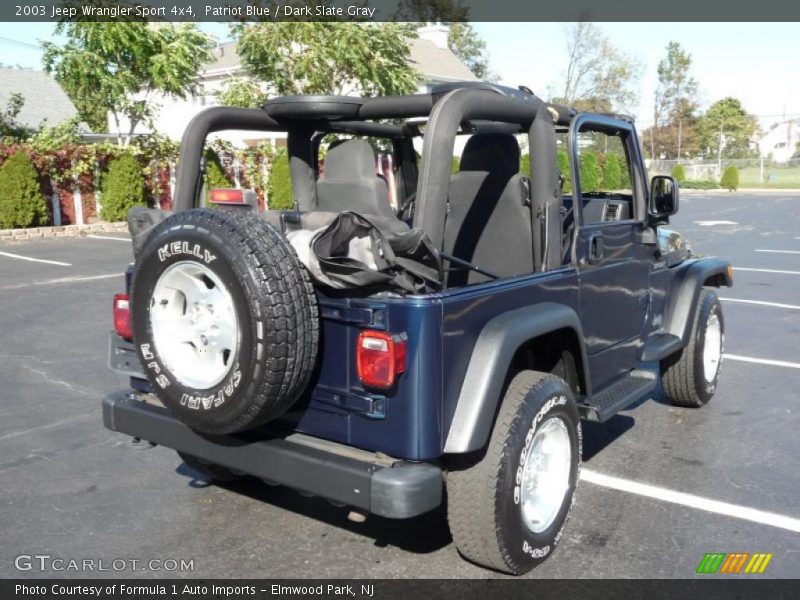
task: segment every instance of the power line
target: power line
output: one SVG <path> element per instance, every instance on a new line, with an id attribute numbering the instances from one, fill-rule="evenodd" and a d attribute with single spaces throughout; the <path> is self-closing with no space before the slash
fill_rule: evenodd
<path id="1" fill-rule="evenodd" d="M 43 49 L 40 45 L 22 41 L 0 36 L 0 41 L 2 41 L 17 45 L 24 47 L 33 48 L 39 50 Z"/>

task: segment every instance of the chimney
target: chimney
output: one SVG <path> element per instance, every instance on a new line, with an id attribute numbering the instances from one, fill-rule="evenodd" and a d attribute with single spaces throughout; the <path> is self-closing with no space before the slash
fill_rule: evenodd
<path id="1" fill-rule="evenodd" d="M 441 23 L 426 23 L 426 25 L 416 30 L 420 39 L 428 40 L 434 43 L 437 47 L 445 49 L 449 47 L 447 41 L 448 39 L 449 27 Z"/>

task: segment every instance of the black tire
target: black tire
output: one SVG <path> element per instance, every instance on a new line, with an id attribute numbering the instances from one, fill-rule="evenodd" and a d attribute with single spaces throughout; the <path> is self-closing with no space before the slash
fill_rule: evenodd
<path id="1" fill-rule="evenodd" d="M 724 347 L 724 320 L 721 305 L 715 292 L 705 288 L 701 290 L 693 320 L 691 334 L 687 346 L 662 361 L 662 382 L 666 397 L 673 405 L 692 408 L 698 408 L 707 404 L 714 394 L 717 386 Z M 706 341 L 706 336 L 709 320 L 714 318 L 718 320 L 721 332 L 721 341 L 723 345 L 713 378 L 709 380 L 706 378 L 703 358 Z"/>
<path id="2" fill-rule="evenodd" d="M 279 416 L 299 397 L 308 385 L 317 360 L 319 331 L 318 307 L 309 275 L 284 237 L 253 212 L 195 209 L 174 214 L 156 226 L 148 238 L 138 258 L 132 284 L 131 301 L 134 340 L 141 363 L 153 389 L 166 407 L 191 428 L 204 434 L 229 434 L 253 428 Z M 160 276 L 171 266 L 186 261 L 207 269 L 227 288 L 238 323 L 237 347 L 226 354 L 229 371 L 220 382 L 203 389 L 186 385 L 169 369 L 154 342 L 150 313 L 155 288 Z M 184 299 L 184 313 L 189 302 Z"/>
<path id="3" fill-rule="evenodd" d="M 507 389 L 485 454 L 477 461 L 468 457 L 454 457 L 453 468 L 447 475 L 448 521 L 456 547 L 465 558 L 482 566 L 516 575 L 524 574 L 551 555 L 560 540 L 570 514 L 579 472 L 582 441 L 579 418 L 572 391 L 563 379 L 550 374 L 532 371 L 522 371 L 513 378 Z M 538 534 L 533 531 L 523 521 L 517 478 L 522 474 L 522 457 L 535 434 L 551 419 L 561 419 L 569 435 L 570 459 L 568 487 L 561 504 L 551 524 Z"/>
<path id="4" fill-rule="evenodd" d="M 208 479 L 213 482 L 232 483 L 244 477 L 223 466 L 217 464 L 206 462 L 194 456 L 178 451 L 177 453 L 186 465 L 204 476 Z"/>

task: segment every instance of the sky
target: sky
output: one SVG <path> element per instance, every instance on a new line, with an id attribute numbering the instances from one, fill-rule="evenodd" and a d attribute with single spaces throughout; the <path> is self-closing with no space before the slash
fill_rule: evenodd
<path id="1" fill-rule="evenodd" d="M 633 111 L 641 130 L 649 125 L 656 82 L 656 68 L 669 41 L 678 41 L 693 58 L 692 73 L 699 84 L 701 103 L 704 107 L 723 97 L 732 96 L 741 100 L 746 110 L 757 116 L 763 128 L 786 118 L 800 117 L 800 23 L 599 23 L 600 27 L 618 48 L 641 61 L 644 70 L 637 88 L 640 92 L 638 105 Z M 545 98 L 549 91 L 555 89 L 567 62 L 565 23 L 472 23 L 486 43 L 492 69 L 500 76 L 500 82 L 515 86 L 524 85 Z M 0 63 L 41 69 L 41 51 L 38 46 L 39 39 L 52 39 L 54 25 L 50 23 L 0 23 Z M 220 23 L 201 23 L 200 28 L 222 39 L 227 38 L 228 25 Z"/>

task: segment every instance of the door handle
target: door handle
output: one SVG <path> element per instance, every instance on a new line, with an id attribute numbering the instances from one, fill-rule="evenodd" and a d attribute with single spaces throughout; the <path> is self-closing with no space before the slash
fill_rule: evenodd
<path id="1" fill-rule="evenodd" d="M 604 241 L 602 233 L 596 232 L 598 233 L 592 233 L 589 238 L 589 263 L 596 263 L 604 257 Z"/>

